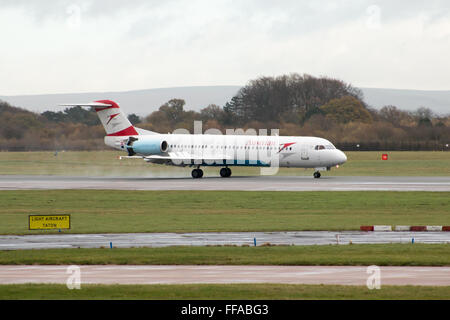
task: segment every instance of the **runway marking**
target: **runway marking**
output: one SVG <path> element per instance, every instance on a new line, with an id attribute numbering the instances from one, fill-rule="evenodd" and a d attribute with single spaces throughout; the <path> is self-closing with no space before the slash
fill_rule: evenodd
<path id="1" fill-rule="evenodd" d="M 206 177 L 202 179 L 178 178 L 154 178 L 132 177 L 80 177 L 58 176 L 0 176 L 0 190 L 66 189 L 82 189 L 151 190 L 230 190 L 253 191 L 358 191 L 450 191 L 450 177 L 396 177 L 332 176 L 319 179 L 303 176 L 253 176 L 231 177 L 227 179 L 212 177 Z"/>

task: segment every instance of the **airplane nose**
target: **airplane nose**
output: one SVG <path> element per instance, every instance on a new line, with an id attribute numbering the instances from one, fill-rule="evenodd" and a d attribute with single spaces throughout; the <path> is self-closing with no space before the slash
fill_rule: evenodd
<path id="1" fill-rule="evenodd" d="M 344 152 L 343 152 L 340 150 L 338 150 L 338 154 L 339 164 L 343 164 L 344 163 L 347 161 L 347 157 Z"/>

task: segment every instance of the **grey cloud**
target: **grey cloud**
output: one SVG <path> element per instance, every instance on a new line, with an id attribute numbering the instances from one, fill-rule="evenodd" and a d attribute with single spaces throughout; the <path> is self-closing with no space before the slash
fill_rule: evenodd
<path id="1" fill-rule="evenodd" d="M 449 13 L 450 2 L 443 0 L 432 0 L 426 1 L 420 0 L 402 1 L 380 0 L 345 0 L 337 1 L 315 0 L 283 0 L 279 1 L 267 0 L 251 0 L 241 1 L 225 1 L 230 9 L 231 17 L 224 17 L 223 23 L 232 22 L 239 23 L 246 27 L 258 29 L 258 26 L 252 26 L 252 19 L 265 16 L 270 17 L 282 15 L 284 19 L 276 21 L 269 30 L 263 30 L 277 36 L 304 33 L 332 27 L 336 25 L 357 19 L 364 18 L 367 14 L 366 10 L 371 6 L 379 6 L 382 22 L 389 22 L 395 20 L 427 14 L 431 21 Z M 63 19 L 67 17 L 67 7 L 74 5 L 78 5 L 83 8 L 83 17 L 88 19 L 103 16 L 109 16 L 113 19 L 125 15 L 130 12 L 164 7 L 177 0 L 131 0 L 127 1 L 119 0 L 42 0 L 38 1 L 22 0 L 0 0 L 0 8 L 21 8 L 36 21 L 40 22 L 46 19 Z M 153 18 L 137 20 L 129 33 L 138 37 L 140 33 L 145 34 L 149 28 L 159 27 L 160 23 L 171 24 L 170 19 Z M 213 9 L 218 2 L 205 2 L 200 4 L 198 10 L 202 10 L 206 6 Z M 191 6 L 199 5 L 194 2 L 184 2 Z M 170 18 L 171 12 L 164 13 Z"/>
<path id="2" fill-rule="evenodd" d="M 128 10 L 138 10 L 141 8 L 155 6 L 168 1 L 148 0 L 130 0 L 126 1 L 118 0 L 44 0 L 37 1 L 23 0 L 0 0 L 0 8 L 17 8 L 23 10 L 37 22 L 41 22 L 47 19 L 63 19 L 67 17 L 67 9 L 71 6 L 80 6 L 83 10 L 83 16 L 87 18 L 102 16 L 114 15 L 119 14 Z"/>

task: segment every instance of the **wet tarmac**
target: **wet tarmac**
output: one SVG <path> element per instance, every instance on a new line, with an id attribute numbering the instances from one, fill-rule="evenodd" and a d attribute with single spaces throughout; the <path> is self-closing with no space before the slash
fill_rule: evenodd
<path id="1" fill-rule="evenodd" d="M 324 231 L 298 231 L 296 232 L 234 232 L 212 233 L 144 233 L 110 234 L 67 234 L 11 236 L 0 236 L 0 250 L 34 249 L 69 248 L 109 248 L 111 244 L 115 248 L 148 247 L 189 246 L 224 245 L 248 245 L 252 246 L 256 244 L 258 246 L 266 244 L 279 245 L 314 245 L 347 244 L 351 243 L 356 244 L 399 243 L 411 243 L 414 238 L 414 243 L 450 243 L 450 232 L 371 232 L 349 231 L 342 232 Z"/>
<path id="2" fill-rule="evenodd" d="M 81 287 L 85 284 L 162 284 L 215 283 L 219 284 L 232 283 L 273 283 L 296 284 L 321 284 L 366 286 L 368 279 L 374 272 L 364 266 L 210 266 L 174 265 L 146 266 L 124 265 L 84 265 L 79 267 Z M 450 286 L 450 267 L 380 267 L 379 271 L 381 288 L 385 285 L 409 285 Z M 69 266 L 9 266 L 0 266 L 0 284 L 47 283 L 53 283 L 66 284 L 71 276 L 74 269 L 68 269 Z"/>

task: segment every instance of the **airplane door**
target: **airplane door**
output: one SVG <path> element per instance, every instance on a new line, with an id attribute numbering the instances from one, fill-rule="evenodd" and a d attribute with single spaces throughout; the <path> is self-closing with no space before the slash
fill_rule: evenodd
<path id="1" fill-rule="evenodd" d="M 309 160 L 309 154 L 308 150 L 309 146 L 307 145 L 302 145 L 301 152 L 301 159 L 304 160 Z"/>

